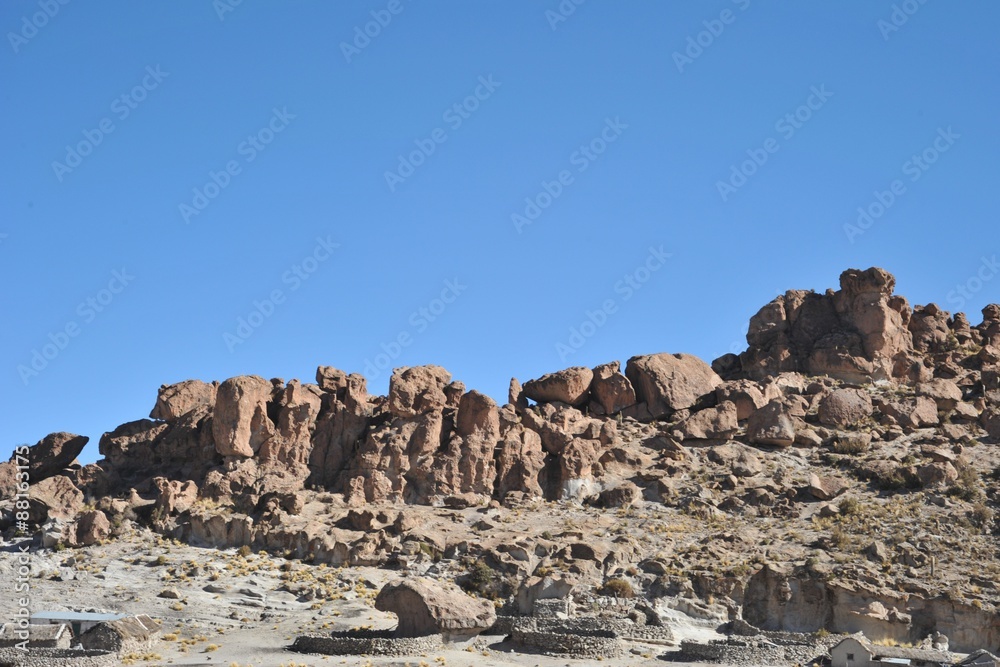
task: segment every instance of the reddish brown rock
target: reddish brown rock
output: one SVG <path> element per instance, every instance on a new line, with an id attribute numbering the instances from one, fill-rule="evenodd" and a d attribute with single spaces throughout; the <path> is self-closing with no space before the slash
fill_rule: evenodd
<path id="1" fill-rule="evenodd" d="M 773 400 L 765 406 L 755 411 L 750 417 L 747 424 L 747 438 L 751 443 L 756 444 L 785 447 L 793 445 L 795 438 L 795 426 L 791 416 L 780 400 Z"/>
<path id="2" fill-rule="evenodd" d="M 541 474 L 544 467 L 545 457 L 540 436 L 535 432 L 518 424 L 506 433 L 497 453 L 496 462 L 497 475 L 495 489 L 496 495 L 502 498 L 509 492 L 520 491 L 532 496 L 541 496 L 543 491 L 541 484 Z"/>
<path id="3" fill-rule="evenodd" d="M 746 380 L 727 381 L 716 389 L 717 400 L 720 404 L 726 401 L 732 401 L 736 407 L 738 421 L 747 420 L 754 410 L 766 405 L 769 400 L 778 396 L 767 396 L 757 383 Z"/>
<path id="4" fill-rule="evenodd" d="M 375 601 L 375 608 L 381 611 L 395 614 L 399 619 L 395 634 L 399 637 L 416 637 L 439 634 L 456 635 L 466 637 L 474 635 L 492 626 L 497 618 L 492 602 L 474 598 L 455 588 L 446 589 L 440 583 L 422 578 L 409 578 L 383 587 Z"/>
<path id="5" fill-rule="evenodd" d="M 390 380 L 388 401 L 390 411 L 397 417 L 412 417 L 434 411 L 442 410 L 449 402 L 444 390 L 451 381 L 451 374 L 440 366 L 427 365 L 416 367 L 406 367 L 395 369 Z"/>
<path id="6" fill-rule="evenodd" d="M 806 490 L 808 493 L 818 500 L 825 501 L 833 499 L 844 492 L 847 488 L 847 483 L 843 480 L 834 477 L 811 474 L 809 480 Z"/>
<path id="7" fill-rule="evenodd" d="M 308 474 L 308 464 L 310 460 L 312 447 L 312 437 L 317 425 L 317 420 L 322 404 L 322 391 L 317 385 L 303 384 L 296 380 L 291 380 L 281 393 L 277 402 L 279 406 L 278 415 L 273 436 L 262 444 L 258 453 L 259 458 L 263 461 L 282 465 L 304 479 Z"/>
<path id="8" fill-rule="evenodd" d="M 591 369 L 584 367 L 574 367 L 544 375 L 537 379 L 526 382 L 523 387 L 523 392 L 526 397 L 539 403 L 561 402 L 573 406 L 581 406 L 586 404 L 590 397 L 590 386 L 594 375 Z"/>
<path id="9" fill-rule="evenodd" d="M 736 405 L 730 401 L 726 401 L 717 406 L 699 411 L 679 424 L 677 428 L 681 439 L 715 440 L 728 438 L 738 430 L 737 410 Z"/>
<path id="10" fill-rule="evenodd" d="M 939 424 L 936 402 L 931 399 L 923 396 L 917 396 L 881 404 L 880 408 L 883 414 L 905 429 L 914 429 Z"/>
<path id="11" fill-rule="evenodd" d="M 58 475 L 30 485 L 29 496 L 32 518 L 38 523 L 43 523 L 47 519 L 72 519 L 84 506 L 84 495 L 72 482 L 68 477 Z"/>
<path id="12" fill-rule="evenodd" d="M 35 483 L 58 474 L 74 462 L 90 439 L 86 437 L 64 432 L 50 433 L 29 449 L 27 456 L 31 483 Z"/>
<path id="13" fill-rule="evenodd" d="M 946 379 L 935 379 L 918 385 L 916 389 L 918 395 L 928 397 L 935 401 L 938 410 L 945 411 L 953 410 L 963 398 L 963 392 L 954 381 Z"/>
<path id="14" fill-rule="evenodd" d="M 215 405 L 218 383 L 214 382 L 209 384 L 198 380 L 189 380 L 170 385 L 161 385 L 158 394 L 156 404 L 150 414 L 150 418 L 170 422 L 174 421 L 196 409 L 203 408 L 211 408 Z"/>
<path id="15" fill-rule="evenodd" d="M 620 365 L 618 361 L 607 363 L 593 368 L 593 378 L 590 388 L 592 400 L 600 407 L 603 414 L 612 415 L 636 403 L 636 395 L 631 383 L 620 371 Z"/>
<path id="16" fill-rule="evenodd" d="M 917 468 L 917 474 L 922 485 L 926 487 L 945 486 L 954 482 L 958 479 L 958 472 L 952 464 L 945 462 L 935 462 Z"/>
<path id="17" fill-rule="evenodd" d="M 873 411 L 873 405 L 869 393 L 863 390 L 847 388 L 849 389 L 839 389 L 829 394 L 822 399 L 819 405 L 819 419 L 822 424 L 835 428 L 842 428 L 853 425 L 871 416 Z"/>
<path id="18" fill-rule="evenodd" d="M 722 379 L 702 360 L 692 355 L 663 353 L 629 358 L 626 367 L 626 375 L 635 390 L 637 399 L 645 403 L 651 415 L 655 418 L 667 416 L 678 410 L 689 409 L 714 400 L 714 390 L 722 383 Z"/>
<path id="19" fill-rule="evenodd" d="M 107 539 L 111 533 L 111 524 L 104 512 L 99 510 L 92 510 L 81 513 L 77 520 L 76 525 L 76 531 L 75 535 L 77 544 L 83 546 L 90 546 Z"/>
<path id="20" fill-rule="evenodd" d="M 268 416 L 267 405 L 272 395 L 272 384 L 258 376 L 240 376 L 226 380 L 219 386 L 213 415 L 212 428 L 216 450 L 223 456 L 251 457 L 259 450 L 261 446 L 275 434 L 275 426 Z"/>
<path id="21" fill-rule="evenodd" d="M 180 514 L 190 509 L 198 499 L 198 486 L 192 481 L 169 480 L 162 477 L 157 477 L 153 480 L 159 492 L 156 502 L 156 508 L 164 517 L 174 514 Z"/>
<path id="22" fill-rule="evenodd" d="M 826 375 L 853 382 L 893 377 L 906 372 L 915 359 L 912 336 L 908 328 L 911 311 L 904 298 L 893 296 L 895 279 L 887 272 L 877 267 L 862 271 L 851 269 L 841 274 L 839 291 L 822 294 L 797 290 L 787 292 L 762 308 L 751 320 L 747 336 L 749 349 L 740 356 L 741 368 L 752 378 L 762 378 L 784 371 L 806 372 L 815 375 Z"/>

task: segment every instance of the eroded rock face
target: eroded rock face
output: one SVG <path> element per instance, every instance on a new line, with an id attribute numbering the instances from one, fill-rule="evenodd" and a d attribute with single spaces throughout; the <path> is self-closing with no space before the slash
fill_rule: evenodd
<path id="1" fill-rule="evenodd" d="M 159 390 L 156 404 L 150 414 L 150 418 L 169 422 L 173 422 L 196 409 L 203 408 L 210 408 L 215 406 L 218 382 L 208 383 L 197 380 L 189 380 L 170 385 L 162 385 Z"/>
<path id="2" fill-rule="evenodd" d="M 784 371 L 796 371 L 829 376 L 847 381 L 860 382 L 900 376 L 905 373 L 914 348 L 912 335 L 907 327 L 912 313 L 905 299 L 893 295 L 895 278 L 883 269 L 873 268 L 863 271 L 851 269 L 841 274 L 839 291 L 820 294 L 798 290 L 789 291 L 762 308 L 751 320 L 747 336 L 749 349 L 740 356 L 741 369 L 751 377 L 758 379 Z"/>
<path id="3" fill-rule="evenodd" d="M 445 388 L 451 381 L 451 374 L 439 366 L 429 365 L 411 368 L 407 367 L 395 369 L 391 378 L 388 398 L 390 411 L 397 417 L 411 417 L 442 409 L 448 404 L 448 398 L 445 393 Z"/>
<path id="4" fill-rule="evenodd" d="M 213 416 L 213 436 L 217 452 L 224 456 L 252 457 L 275 433 L 275 425 L 268 416 L 267 407 L 272 391 L 272 384 L 258 376 L 239 376 L 225 381 L 219 386 Z"/>
<path id="5" fill-rule="evenodd" d="M 587 403 L 590 397 L 590 386 L 594 376 L 593 371 L 585 367 L 575 367 L 544 375 L 540 378 L 526 382 L 523 386 L 523 392 L 526 397 L 539 403 L 560 402 L 575 406 L 581 406 Z"/>
<path id="6" fill-rule="evenodd" d="M 397 614 L 399 621 L 395 634 L 400 637 L 417 637 L 438 634 L 470 637 L 490 627 L 496 622 L 496 614 L 493 605 L 485 600 L 474 598 L 455 588 L 446 589 L 440 584 L 425 578 L 409 578 L 382 587 L 375 601 L 375 608 L 381 611 Z"/>
<path id="7" fill-rule="evenodd" d="M 692 355 L 684 354 L 655 354 L 633 357 L 628 360 L 625 373 L 635 390 L 637 400 L 644 402 L 653 418 L 668 416 L 678 410 L 687 409 L 714 401 L 714 391 L 723 381 L 704 361 Z"/>

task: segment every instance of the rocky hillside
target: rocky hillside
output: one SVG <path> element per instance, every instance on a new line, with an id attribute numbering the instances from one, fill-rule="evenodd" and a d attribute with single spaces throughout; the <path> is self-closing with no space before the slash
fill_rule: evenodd
<path id="1" fill-rule="evenodd" d="M 503 407 L 434 366 L 395 369 L 387 396 L 369 396 L 364 377 L 321 365 L 313 383 L 242 376 L 210 384 L 194 380 L 161 387 L 149 418 L 123 424 L 100 438 L 101 462 L 81 467 L 73 462 L 88 439 L 60 432 L 45 437 L 30 450 L 30 521 L 45 545 L 80 546 L 119 536 L 138 523 L 177 539 L 220 546 L 249 545 L 320 563 L 406 567 L 422 562 L 509 602 L 553 581 L 599 587 L 616 578 L 648 598 L 669 597 L 689 613 L 744 619 L 767 630 L 864 630 L 869 636 L 916 642 L 935 629 L 951 636 L 953 648 L 1000 648 L 998 533 L 994 513 L 1000 497 L 1000 306 L 989 305 L 977 326 L 932 304 L 914 307 L 894 292 L 895 278 L 880 268 L 844 271 L 837 292 L 788 291 L 765 306 L 750 320 L 747 351 L 708 363 L 687 354 L 651 354 L 589 368 L 574 367 L 511 386 Z M 13 536 L 17 461 L 0 464 L 1 528 Z M 472 558 L 494 571 L 495 583 L 476 578 Z"/>

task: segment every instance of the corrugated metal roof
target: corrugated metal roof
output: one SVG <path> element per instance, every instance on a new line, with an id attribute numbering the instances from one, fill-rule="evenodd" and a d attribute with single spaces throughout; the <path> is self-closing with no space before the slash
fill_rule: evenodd
<path id="1" fill-rule="evenodd" d="M 75 612 L 64 612 L 55 611 L 51 612 L 37 612 L 30 617 L 32 621 L 38 620 L 57 621 L 80 622 L 102 622 L 118 620 L 125 618 L 125 614 L 103 613 Z"/>

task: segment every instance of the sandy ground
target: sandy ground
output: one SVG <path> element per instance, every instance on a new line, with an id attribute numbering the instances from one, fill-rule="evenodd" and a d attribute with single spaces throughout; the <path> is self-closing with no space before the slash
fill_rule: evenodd
<path id="1" fill-rule="evenodd" d="M 134 665 L 221 665 L 227 667 L 311 667 L 320 665 L 443 666 L 536 665 L 540 667 L 587 665 L 596 661 L 561 659 L 513 652 L 499 637 L 482 638 L 476 648 L 459 648 L 403 659 L 304 655 L 287 650 L 297 634 L 316 634 L 359 627 L 392 628 L 396 617 L 375 610 L 371 605 L 380 586 L 398 573 L 371 568 L 334 568 L 280 559 L 263 554 L 240 555 L 234 550 L 203 549 L 166 541 L 147 531 L 126 539 L 83 549 L 32 553 L 31 606 L 32 612 L 87 609 L 149 615 L 161 623 L 161 641 L 148 654 L 131 656 Z M 625 657 L 599 663 L 617 666 L 667 665 L 662 656 L 676 648 L 635 643 Z M 0 554 L 0 607 L 13 609 L 15 552 L 9 548 Z M 693 626 L 688 634 L 707 640 L 713 633 Z M 178 598 L 160 597 L 166 591 Z"/>

